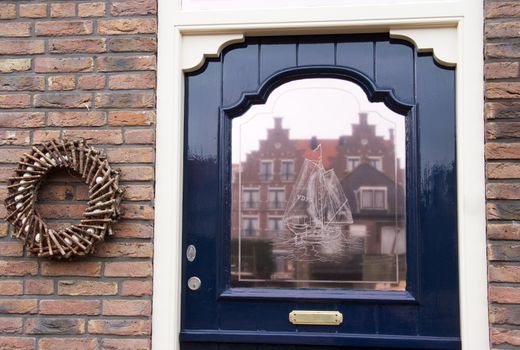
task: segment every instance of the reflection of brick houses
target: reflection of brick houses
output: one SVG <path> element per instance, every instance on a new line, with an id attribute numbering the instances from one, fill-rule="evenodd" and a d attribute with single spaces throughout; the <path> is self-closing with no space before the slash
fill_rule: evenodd
<path id="1" fill-rule="evenodd" d="M 313 137 L 307 140 L 289 138 L 289 129 L 282 128 L 282 118 L 275 118 L 274 128 L 267 130 L 267 138 L 260 141 L 258 150 L 248 153 L 241 169 L 241 192 L 239 192 L 238 176 L 240 168 L 236 163 L 233 167 L 232 201 L 232 237 L 237 239 L 240 226 L 242 240 L 270 240 L 282 231 L 282 220 L 286 203 L 305 158 L 312 159 L 316 156 L 315 148 L 321 144 L 322 161 L 326 169 L 333 168 L 340 180 L 351 207 L 355 223 L 349 228 L 363 243 L 365 253 L 376 255 L 387 254 L 393 251 L 402 253 L 404 240 L 394 243 L 396 218 L 403 221 L 403 209 L 396 210 L 404 205 L 403 180 L 403 172 L 395 155 L 394 134 L 391 129 L 389 139 L 376 135 L 375 125 L 368 124 L 367 114 L 360 114 L 359 124 L 352 124 L 352 134 L 341 136 L 337 139 L 320 139 Z M 282 279 L 292 267 L 274 252 L 275 266 L 274 270 Z M 358 266 L 359 274 L 367 275 L 371 273 L 366 267 Z M 243 266 L 242 271 L 249 269 L 254 270 L 252 266 Z M 241 217 L 239 217 L 239 203 L 241 203 Z M 404 239 L 404 229 L 401 234 Z"/>

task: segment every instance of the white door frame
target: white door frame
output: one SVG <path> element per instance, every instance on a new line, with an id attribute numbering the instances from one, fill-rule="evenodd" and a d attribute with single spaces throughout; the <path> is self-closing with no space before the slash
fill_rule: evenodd
<path id="1" fill-rule="evenodd" d="M 344 6 L 302 7 L 297 8 L 283 7 L 275 9 L 252 9 L 183 10 L 181 0 L 159 0 L 157 116 L 155 218 L 152 350 L 179 350 L 180 310 L 180 293 L 186 282 L 181 280 L 181 259 L 185 257 L 181 249 L 183 138 L 183 72 L 195 69 L 201 65 L 204 58 L 218 55 L 224 46 L 242 40 L 245 35 L 267 35 L 352 33 L 367 32 L 390 32 L 391 36 L 407 39 L 417 45 L 420 51 L 432 51 L 439 62 L 456 65 L 457 93 L 456 102 L 458 214 L 461 333 L 463 350 L 489 350 L 485 203 L 483 61 L 483 0 L 367 0 L 362 6 L 357 0 L 343 0 Z M 239 5 L 243 0 L 228 0 Z"/>

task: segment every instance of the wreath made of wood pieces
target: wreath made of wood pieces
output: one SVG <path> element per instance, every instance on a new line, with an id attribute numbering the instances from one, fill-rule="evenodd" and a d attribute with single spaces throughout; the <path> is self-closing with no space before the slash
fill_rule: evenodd
<path id="1" fill-rule="evenodd" d="M 88 145 L 84 139 L 79 140 L 52 140 L 32 147 L 30 153 L 25 153 L 19 162 L 15 175 L 9 179 L 8 190 L 8 195 L 5 202 L 8 212 L 7 220 L 14 226 L 13 236 L 23 240 L 30 253 L 41 257 L 60 258 L 68 258 L 75 255 L 79 256 L 91 253 L 99 242 L 103 240 L 106 235 L 113 235 L 112 224 L 117 221 L 120 215 L 120 204 L 124 190 L 119 184 L 119 170 L 112 169 L 104 154 Z M 72 173 L 78 173 L 89 187 L 89 195 L 88 206 L 83 213 L 79 224 L 73 224 L 61 229 L 50 228 L 38 211 L 36 205 L 38 197 L 38 190 L 50 172 L 59 168 L 63 168 Z"/>

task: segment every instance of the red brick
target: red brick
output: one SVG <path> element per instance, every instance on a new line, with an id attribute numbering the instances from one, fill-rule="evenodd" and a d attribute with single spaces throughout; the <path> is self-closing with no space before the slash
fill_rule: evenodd
<path id="1" fill-rule="evenodd" d="M 520 346 L 520 330 L 500 328 L 491 328 L 491 340 L 492 344 L 497 345 L 507 344 L 508 345 Z"/>
<path id="2" fill-rule="evenodd" d="M 0 19 L 12 19 L 16 18 L 16 6 L 13 2 L 12 4 L 0 4 Z"/>
<path id="3" fill-rule="evenodd" d="M 66 262 L 48 261 L 42 263 L 42 275 L 47 276 L 84 276 L 93 277 L 100 276 L 101 268 L 100 262 L 82 262 L 78 261 L 72 262 Z"/>
<path id="4" fill-rule="evenodd" d="M 49 204 L 37 203 L 37 209 L 44 219 L 50 218 L 57 219 L 81 219 L 83 213 L 88 206 L 85 204 L 70 204 L 66 203 L 60 204 Z"/>
<path id="5" fill-rule="evenodd" d="M 494 101 L 496 102 L 491 102 L 485 103 L 485 112 L 486 118 L 491 119 L 501 119 L 520 118 L 520 102 L 500 102 Z"/>
<path id="6" fill-rule="evenodd" d="M 520 143 L 487 143 L 485 147 L 486 151 L 486 159 L 520 159 Z"/>
<path id="7" fill-rule="evenodd" d="M 128 0 L 126 1 L 119 1 L 112 3 L 111 14 L 114 16 L 144 15 L 157 14 L 157 5 L 155 0 Z"/>
<path id="8" fill-rule="evenodd" d="M 5 164 L 9 164 L 18 162 L 21 157 L 23 156 L 24 150 L 22 149 L 9 148 L 8 150 L 7 148 L 1 149 L 0 147 L 0 163 Z M 2 216 L 0 216 L 1 219 L 5 218 Z M 0 212 L 2 209 L 2 207 L 0 207 Z"/>
<path id="9" fill-rule="evenodd" d="M 75 21 L 60 21 L 40 22 L 36 23 L 35 31 L 38 36 L 56 36 L 79 35 L 83 35 L 92 34 L 93 28 L 93 22 L 89 20 L 77 20 Z"/>
<path id="10" fill-rule="evenodd" d="M 520 288 L 494 286 L 490 286 L 489 291 L 489 298 L 490 302 L 512 304 L 520 304 Z"/>
<path id="11" fill-rule="evenodd" d="M 486 125 L 486 135 L 489 140 L 502 139 L 520 138 L 520 122 L 488 122 Z"/>
<path id="12" fill-rule="evenodd" d="M 122 74 L 117 74 L 109 76 L 109 88 L 114 90 L 123 89 L 151 89 L 155 88 L 155 73 L 124 73 Z"/>
<path id="13" fill-rule="evenodd" d="M 31 35 L 31 22 L 0 22 L 0 32 L 1 36 L 6 37 L 27 37 Z"/>
<path id="14" fill-rule="evenodd" d="M 152 206 L 139 204 L 123 204 L 122 206 L 123 212 L 122 217 L 126 219 L 133 219 L 152 220 L 154 217 L 154 210 Z"/>
<path id="15" fill-rule="evenodd" d="M 509 98 L 520 98 L 520 82 L 503 82 L 499 83 L 487 83 L 486 85 L 485 96 L 490 99 Z"/>
<path id="16" fill-rule="evenodd" d="M 487 193 L 487 199 L 520 199 L 520 184 L 510 183 L 489 183 L 486 185 Z"/>
<path id="17" fill-rule="evenodd" d="M 520 325 L 520 306 L 517 305 L 513 306 L 491 307 L 490 306 L 490 310 L 489 314 L 490 318 L 490 323 L 497 324 L 503 324 Z"/>
<path id="18" fill-rule="evenodd" d="M 109 262 L 105 263 L 105 267 L 104 274 L 105 277 L 150 277 L 152 274 L 152 266 L 151 262 L 146 261 L 142 262 L 141 261 L 137 262 Z M 140 255 L 147 255 L 144 257 L 151 257 L 151 252 L 144 254 L 137 254 Z M 147 250 L 151 250 L 151 245 L 147 245 L 149 246 L 145 246 Z"/>
<path id="19" fill-rule="evenodd" d="M 77 94 L 73 93 L 49 93 L 45 94 L 38 94 L 34 95 L 34 106 L 38 108 L 87 108 L 91 107 L 92 103 L 92 95 L 88 93 Z"/>
<path id="20" fill-rule="evenodd" d="M 153 148 L 137 148 L 121 147 L 119 148 L 110 148 L 106 150 L 107 155 L 110 162 L 117 163 L 152 163 L 154 160 L 154 152 Z"/>
<path id="21" fill-rule="evenodd" d="M 37 312 L 37 299 L 0 299 L 0 314 L 33 314 Z"/>
<path id="22" fill-rule="evenodd" d="M 0 108 L 7 109 L 29 108 L 31 104 L 31 99 L 30 95 L 24 94 L 11 94 L 9 95 L 0 95 Z"/>
<path id="23" fill-rule="evenodd" d="M 49 52 L 52 53 L 101 53 L 106 52 L 106 44 L 104 38 L 90 38 L 88 39 L 53 39 L 49 40 Z"/>
<path id="24" fill-rule="evenodd" d="M 74 17 L 76 14 L 76 7 L 75 3 L 52 3 L 50 11 L 51 17 Z"/>
<path id="25" fill-rule="evenodd" d="M 130 339 L 117 338 L 113 339 L 102 339 L 102 346 L 103 350 L 150 350 L 150 340 L 146 339 Z"/>
<path id="26" fill-rule="evenodd" d="M 513 1 L 507 2 L 487 2 L 485 8 L 485 14 L 486 18 L 514 17 L 520 17 L 520 3 Z"/>
<path id="27" fill-rule="evenodd" d="M 507 242 L 501 241 L 490 241 L 488 245 L 488 261 L 520 261 L 520 244 L 512 244 Z"/>
<path id="28" fill-rule="evenodd" d="M 103 310 L 102 314 L 108 316 L 151 316 L 151 300 L 103 300 Z"/>
<path id="29" fill-rule="evenodd" d="M 515 283 L 520 282 L 520 266 L 516 265 L 492 265 L 488 267 L 489 281 L 494 282 L 508 282 Z"/>
<path id="30" fill-rule="evenodd" d="M 100 74 L 90 74 L 88 75 L 84 75 L 80 76 L 79 81 L 79 88 L 85 90 L 90 90 L 103 89 L 105 86 L 106 82 L 106 78 L 104 75 Z"/>
<path id="31" fill-rule="evenodd" d="M 88 332 L 92 334 L 128 335 L 137 336 L 142 335 L 151 335 L 151 322 L 147 320 L 116 320 L 112 319 L 108 320 L 99 320 L 90 320 L 88 323 Z"/>
<path id="32" fill-rule="evenodd" d="M 94 338 L 59 338 L 53 337 L 51 338 L 44 338 L 40 339 L 38 343 L 40 350 L 99 350 L 99 344 L 98 339 Z"/>
<path id="33" fill-rule="evenodd" d="M 143 37 L 137 36 L 132 37 L 124 38 L 117 37 L 108 39 L 108 47 L 110 51 L 115 52 L 156 52 L 157 48 L 157 42 L 156 38 L 152 37 L 144 36 Z"/>
<path id="34" fill-rule="evenodd" d="M 45 88 L 45 82 L 44 77 L 38 76 L 0 76 L 0 91 L 43 91 Z"/>
<path id="35" fill-rule="evenodd" d="M 71 199 L 74 197 L 74 187 L 71 185 L 65 185 L 59 184 L 53 185 L 52 183 L 46 182 L 40 189 L 38 199 L 43 201 L 50 200 L 60 200 L 62 201 L 68 198 Z"/>
<path id="36" fill-rule="evenodd" d="M 117 294 L 117 284 L 114 282 L 102 282 L 86 280 L 80 280 L 76 281 L 60 281 L 58 285 L 58 295 L 68 295 L 72 296 L 83 295 L 113 295 Z"/>
<path id="37" fill-rule="evenodd" d="M 503 201 L 505 202 L 487 203 L 487 216 L 488 220 L 520 220 L 520 203 L 516 201 Z"/>
<path id="38" fill-rule="evenodd" d="M 121 289 L 121 296 L 143 296 L 152 295 L 152 281 L 136 281 L 130 280 L 128 281 L 123 281 Z"/>
<path id="39" fill-rule="evenodd" d="M 76 81 L 75 76 L 71 75 L 61 75 L 59 76 L 52 76 L 48 78 L 48 86 L 49 90 L 57 91 L 74 90 L 76 85 Z"/>
<path id="40" fill-rule="evenodd" d="M 22 58 L 20 59 L 0 59 L 0 73 L 4 73 L 21 72 L 27 71 L 31 69 L 31 59 L 29 58 Z"/>
<path id="41" fill-rule="evenodd" d="M 28 334 L 68 334 L 83 334 L 85 331 L 85 320 L 80 319 L 62 318 L 30 318 L 25 320 L 25 333 Z"/>
<path id="42" fill-rule="evenodd" d="M 104 56 L 96 58 L 96 66 L 98 70 L 102 72 L 121 71 L 131 71 L 152 70 L 156 69 L 156 56 Z"/>
<path id="43" fill-rule="evenodd" d="M 124 195 L 124 199 L 134 201 L 142 201 L 151 200 L 153 197 L 153 187 L 149 185 L 128 185 L 127 187 L 126 185 L 126 190 Z"/>
<path id="44" fill-rule="evenodd" d="M 0 334 L 15 333 L 21 333 L 23 325 L 22 318 L 14 317 L 0 317 Z"/>
<path id="45" fill-rule="evenodd" d="M 109 112 L 108 117 L 108 121 L 109 125 L 118 126 L 145 126 L 152 125 L 155 121 L 155 112 L 151 111 L 115 111 L 113 112 Z"/>
<path id="46" fill-rule="evenodd" d="M 498 22 L 490 23 L 488 22 L 485 26 L 485 34 L 487 38 L 511 38 L 518 37 L 520 33 L 520 22 L 516 21 L 508 21 L 504 22 Z"/>
<path id="47" fill-rule="evenodd" d="M 38 270 L 38 266 L 37 262 L 32 260 L 30 261 L 8 260 L 0 260 L 0 270 L 2 276 L 17 276 L 36 275 Z"/>
<path id="48" fill-rule="evenodd" d="M 130 92 L 108 93 L 96 93 L 95 103 L 98 108 L 151 108 L 155 106 L 155 96 L 154 92 L 150 91 L 134 91 Z"/>
<path id="49" fill-rule="evenodd" d="M 23 285 L 22 281 L 16 280 L 0 280 L 0 295 L 19 295 L 23 294 Z M 2 271 L 1 275 L 5 277 L 5 273 L 1 270 Z"/>
<path id="50" fill-rule="evenodd" d="M 151 238 L 153 235 L 153 226 L 150 224 L 128 223 L 122 222 L 124 223 L 118 223 L 113 226 L 114 232 L 115 237 L 120 238 Z"/>
<path id="51" fill-rule="evenodd" d="M 23 248 L 23 242 L 19 241 L 15 241 L 17 242 L 0 242 L 0 251 L 2 256 L 7 257 L 7 256 L 12 257 L 23 256 L 24 249 Z"/>
<path id="52" fill-rule="evenodd" d="M 142 166 L 133 166 L 129 167 L 124 167 L 124 171 L 122 171 L 121 175 L 121 179 L 125 181 L 150 181 L 154 179 L 154 170 L 152 167 Z"/>
<path id="53" fill-rule="evenodd" d="M 31 295 L 50 295 L 54 293 L 54 283 L 52 280 L 44 279 L 25 279 L 25 293 Z"/>
<path id="54" fill-rule="evenodd" d="M 56 58 L 38 57 L 34 59 L 35 63 L 35 72 L 40 73 L 67 72 L 75 73 L 76 72 L 87 72 L 92 71 L 93 67 L 93 59 L 84 57 L 78 58 Z"/>
<path id="55" fill-rule="evenodd" d="M 156 19 L 152 18 L 141 19 L 135 18 L 131 18 L 127 19 L 121 19 L 99 20 L 98 23 L 98 33 L 102 35 L 134 34 L 150 34 L 156 32 L 157 23 Z"/>
<path id="56" fill-rule="evenodd" d="M 485 45 L 486 58 L 520 58 L 520 43 L 507 42 L 509 43 L 489 43 Z"/>
<path id="57" fill-rule="evenodd" d="M 101 2 L 93 2 L 91 3 L 82 3 L 78 4 L 78 13 L 79 17 L 101 17 L 105 15 L 105 3 Z"/>
<path id="58" fill-rule="evenodd" d="M 44 40 L 2 40 L 0 43 L 0 55 L 22 55 L 39 54 L 44 53 Z"/>
<path id="59" fill-rule="evenodd" d="M 95 255 L 101 257 L 126 257 L 145 258 L 153 256 L 153 248 L 152 244 L 148 243 L 132 243 L 126 242 L 116 243 L 108 242 L 104 242 L 98 245 Z"/>
<path id="60" fill-rule="evenodd" d="M 67 127 L 80 126 L 101 126 L 105 124 L 105 116 L 103 112 L 68 112 L 49 112 L 47 122 L 49 126 Z"/>
<path id="61" fill-rule="evenodd" d="M 27 131 L 7 130 L 9 131 L 0 131 L 0 145 L 28 145 L 30 142 L 30 133 L 31 132 Z"/>
<path id="62" fill-rule="evenodd" d="M 0 349 L 4 350 L 35 350 L 35 339 L 26 337 L 12 337 L 0 336 Z"/>
<path id="63" fill-rule="evenodd" d="M 19 7 L 19 11 L 20 17 L 27 18 L 42 18 L 47 16 L 47 4 L 43 3 L 35 3 L 33 4 L 30 3 L 26 4 L 20 4 Z"/>
<path id="64" fill-rule="evenodd" d="M 520 240 L 520 225 L 516 224 L 488 224 L 487 229 L 488 238 L 491 239 L 517 240 Z"/>
<path id="65" fill-rule="evenodd" d="M 47 141 L 51 139 L 56 139 L 60 138 L 61 132 L 58 130 L 38 130 L 33 132 L 33 142 L 36 143 L 41 143 Z"/>
<path id="66" fill-rule="evenodd" d="M 44 112 L 5 112 L 0 114 L 0 127 L 7 128 L 35 128 L 44 126 Z"/>
<path id="67" fill-rule="evenodd" d="M 110 130 L 64 130 L 64 137 L 69 138 L 83 138 L 87 140 L 91 144 L 122 144 L 123 140 L 121 131 L 112 129 Z"/>
<path id="68" fill-rule="evenodd" d="M 40 314 L 53 315 L 99 315 L 100 311 L 100 301 L 96 300 L 66 300 L 62 299 L 60 300 L 41 300 L 39 306 L 39 310 Z"/>
<path id="69" fill-rule="evenodd" d="M 520 164 L 516 163 L 487 163 L 487 172 L 488 178 L 493 179 L 507 179 L 520 178 Z"/>
<path id="70" fill-rule="evenodd" d="M 4 237 L 7 236 L 8 230 L 8 226 L 9 225 L 0 223 L 0 237 Z M 1 170 L 0 172 L 0 181 L 3 181 L 5 177 Z M 6 171 L 6 169 L 2 169 L 4 170 L 5 173 Z"/>
<path id="71" fill-rule="evenodd" d="M 497 63 L 489 63 L 485 64 L 485 79 L 513 78 L 519 77 L 520 73 L 520 64 L 517 62 L 499 62 Z"/>

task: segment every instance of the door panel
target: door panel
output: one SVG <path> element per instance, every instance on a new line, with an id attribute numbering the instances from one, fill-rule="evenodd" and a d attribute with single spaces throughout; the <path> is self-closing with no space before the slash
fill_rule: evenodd
<path id="1" fill-rule="evenodd" d="M 199 71 L 185 75 L 185 140 L 183 226 L 183 247 L 196 246 L 197 256 L 193 262 L 183 261 L 183 286 L 191 276 L 198 276 L 203 282 L 198 290 L 182 289 L 182 307 L 181 343 L 183 349 L 302 349 L 377 348 L 460 349 L 459 330 L 456 209 L 455 138 L 455 70 L 437 65 L 430 54 L 418 54 L 412 46 L 404 42 L 391 40 L 384 34 L 309 37 L 249 38 L 245 43 L 228 47 L 218 59 L 209 59 Z M 406 292 L 346 289 L 230 288 L 231 120 L 237 118 L 253 104 L 263 104 L 276 87 L 289 81 L 313 77 L 344 79 L 358 84 L 373 102 L 380 101 L 406 118 L 406 217 L 407 265 Z M 295 326 L 288 321 L 288 314 L 293 310 L 339 310 L 345 319 L 340 326 Z"/>

